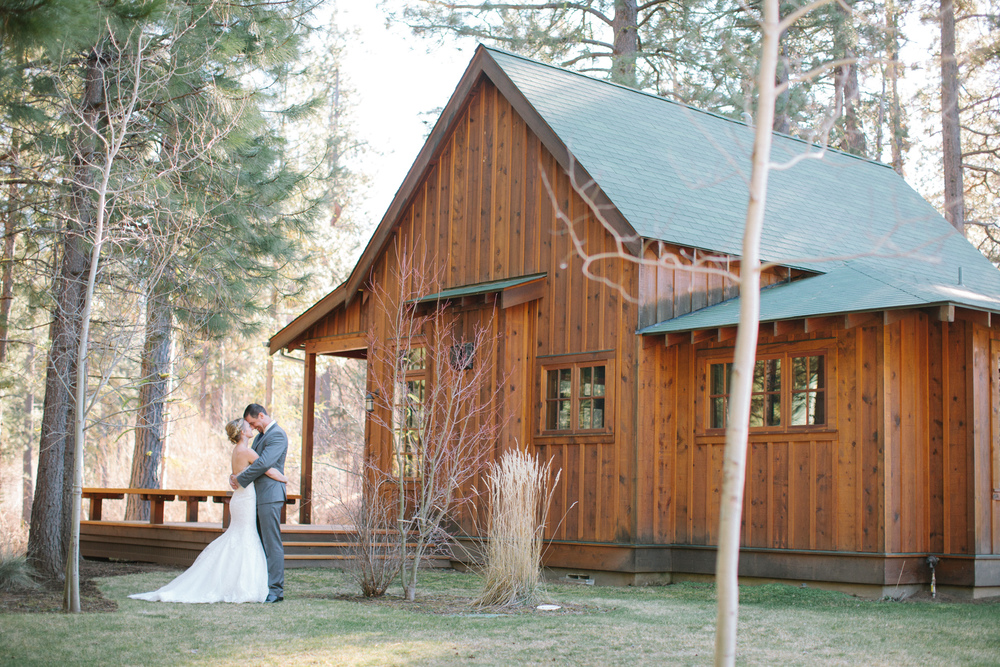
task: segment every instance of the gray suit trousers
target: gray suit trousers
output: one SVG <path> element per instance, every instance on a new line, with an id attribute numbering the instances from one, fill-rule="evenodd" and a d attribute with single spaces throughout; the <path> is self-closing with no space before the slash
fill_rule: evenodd
<path id="1" fill-rule="evenodd" d="M 282 540 L 280 530 L 280 515 L 283 502 L 272 502 L 257 505 L 257 527 L 266 557 L 267 564 L 269 597 L 283 597 L 284 569 L 284 557 Z"/>

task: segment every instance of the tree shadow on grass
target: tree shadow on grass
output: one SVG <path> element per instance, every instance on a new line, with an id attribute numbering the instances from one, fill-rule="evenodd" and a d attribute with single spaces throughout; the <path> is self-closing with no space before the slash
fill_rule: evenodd
<path id="1" fill-rule="evenodd" d="M 97 581 L 103 578 L 149 572 L 170 571 L 180 571 L 181 568 L 153 564 L 112 561 L 98 561 L 83 559 L 80 568 L 80 590 L 81 612 L 86 613 L 105 613 L 118 611 L 118 603 L 105 597 L 100 590 Z M 63 611 L 64 589 L 63 582 L 42 582 L 37 589 L 24 589 L 0 592 L 0 613 L 50 613 Z"/>

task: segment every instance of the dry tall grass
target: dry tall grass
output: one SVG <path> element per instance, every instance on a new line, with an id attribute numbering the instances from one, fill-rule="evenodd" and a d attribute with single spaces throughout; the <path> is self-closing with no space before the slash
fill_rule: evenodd
<path id="1" fill-rule="evenodd" d="M 487 478 L 490 497 L 488 536 L 485 553 L 484 587 L 475 603 L 480 606 L 505 606 L 534 603 L 538 592 L 541 575 L 541 557 L 546 520 L 552 497 L 552 491 L 558 483 L 559 471 L 551 481 L 551 461 L 543 465 L 533 456 L 520 451 L 509 451 L 503 454 L 499 462 L 491 465 Z"/>

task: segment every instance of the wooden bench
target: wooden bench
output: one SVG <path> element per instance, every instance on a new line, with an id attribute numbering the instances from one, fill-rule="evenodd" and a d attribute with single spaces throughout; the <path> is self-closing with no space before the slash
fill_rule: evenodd
<path id="1" fill-rule="evenodd" d="M 202 490 L 142 489 L 138 488 L 83 488 L 82 497 L 90 500 L 90 508 L 89 517 L 91 521 L 102 521 L 102 501 L 108 499 L 121 499 L 128 495 L 133 495 L 150 502 L 150 524 L 158 525 L 163 524 L 164 503 L 176 500 L 184 501 L 186 505 L 186 522 L 198 523 L 199 505 L 211 498 L 213 502 L 223 504 L 223 526 L 228 527 L 230 519 L 229 503 L 233 491 Z M 288 494 L 281 512 L 281 523 L 287 522 L 287 506 L 296 502 L 302 497 L 298 494 Z"/>

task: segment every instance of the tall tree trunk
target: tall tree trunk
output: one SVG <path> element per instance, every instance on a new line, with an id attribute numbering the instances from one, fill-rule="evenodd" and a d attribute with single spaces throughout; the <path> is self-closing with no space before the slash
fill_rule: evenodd
<path id="1" fill-rule="evenodd" d="M 0 283 L 0 366 L 6 360 L 9 341 L 9 317 L 13 300 L 13 279 L 14 253 L 16 234 L 16 217 L 15 210 L 17 199 L 17 186 L 12 182 L 8 188 L 8 193 L 4 215 L 4 238 L 2 259 L 0 259 L 1 274 Z M 18 166 L 17 135 L 15 131 L 10 139 L 12 147 L 10 160 L 11 170 L 11 180 L 13 181 L 16 176 Z M 0 443 L 4 438 L 4 427 L 3 396 L 0 394 Z"/>
<path id="2" fill-rule="evenodd" d="M 613 82 L 634 88 L 638 85 L 636 73 L 636 61 L 639 48 L 638 39 L 638 19 L 637 0 L 615 0 L 614 6 L 615 10 L 612 26 L 614 41 L 612 60 L 611 78 Z"/>
<path id="3" fill-rule="evenodd" d="M 905 139 L 903 126 L 902 113 L 898 89 L 898 80 L 900 71 L 898 34 L 899 12 L 894 0 L 886 0 L 886 33 L 887 39 L 886 48 L 888 59 L 887 69 L 889 76 L 890 99 L 889 116 L 889 127 L 891 135 L 891 161 L 893 168 L 898 174 L 903 175 L 903 148 Z"/>
<path id="4" fill-rule="evenodd" d="M 129 486 L 133 488 L 161 488 L 161 465 L 166 439 L 165 405 L 169 388 L 171 336 L 171 314 L 167 282 L 160 280 L 152 287 L 147 298 L 145 340 L 142 359 L 138 410 L 136 415 L 135 442 Z M 124 520 L 144 521 L 149 519 L 149 503 L 129 495 Z"/>
<path id="5" fill-rule="evenodd" d="M 791 126 L 791 118 L 789 109 L 790 91 L 788 86 L 790 67 L 790 61 L 787 46 L 782 39 L 780 46 L 780 53 L 776 68 L 775 82 L 777 86 L 786 86 L 776 97 L 774 117 L 772 125 L 774 131 L 784 134 L 790 134 Z"/>
<path id="6" fill-rule="evenodd" d="M 835 88 L 842 95 L 844 126 L 844 134 L 841 149 L 856 155 L 867 156 L 867 148 L 858 111 L 860 97 L 858 77 L 857 48 L 856 32 L 853 23 L 853 14 L 850 9 L 840 4 L 835 4 L 836 9 L 841 15 L 841 22 L 836 31 L 837 56 L 846 61 L 835 70 Z"/>
<path id="7" fill-rule="evenodd" d="M 16 186 L 11 185 L 8 192 L 7 203 L 4 218 L 4 240 L 2 262 L 2 287 L 0 287 L 0 364 L 6 360 L 9 341 L 9 317 L 13 300 L 13 279 L 14 253 L 16 234 L 16 216 L 14 210 L 17 201 Z M 16 165 L 16 148 L 15 155 L 12 162 Z"/>
<path id="8" fill-rule="evenodd" d="M 33 491 L 32 474 L 32 446 L 34 426 L 33 412 L 34 408 L 34 394 L 29 385 L 25 391 L 24 408 L 24 422 L 25 442 L 23 454 L 22 483 L 22 521 L 30 526 Z M 34 374 L 34 345 L 29 342 L 27 359 L 25 363 L 25 378 L 32 378 Z"/>
<path id="9" fill-rule="evenodd" d="M 94 181 L 93 164 L 95 139 L 82 131 L 77 140 L 71 196 L 71 213 L 67 218 L 61 245 L 62 261 L 55 283 L 55 303 L 53 307 L 38 457 L 38 465 L 28 547 L 29 558 L 42 575 L 55 579 L 62 579 L 69 550 L 69 528 L 71 521 L 71 485 L 76 447 L 74 431 L 76 360 L 80 339 L 90 261 L 87 245 L 94 223 L 94 206 L 91 196 Z M 103 64 L 96 47 L 87 60 L 81 108 L 91 127 L 96 127 L 103 104 Z"/>
<path id="10" fill-rule="evenodd" d="M 775 85 L 780 36 L 779 0 L 764 0 L 761 47 L 758 76 L 758 101 L 749 195 L 743 239 L 740 276 L 740 311 L 732 372 L 731 391 L 726 428 L 716 567 L 717 612 L 714 665 L 734 665 L 735 657 L 739 601 L 738 578 L 738 562 L 752 388 L 759 323 L 760 291 L 760 240 L 763 224 L 773 135 L 771 130 L 775 113 Z"/>
<path id="11" fill-rule="evenodd" d="M 943 150 L 944 196 L 945 217 L 959 232 L 964 234 L 965 221 L 960 123 L 959 114 L 959 75 L 956 51 L 954 0 L 940 0 L 941 51 L 941 99 Z"/>

